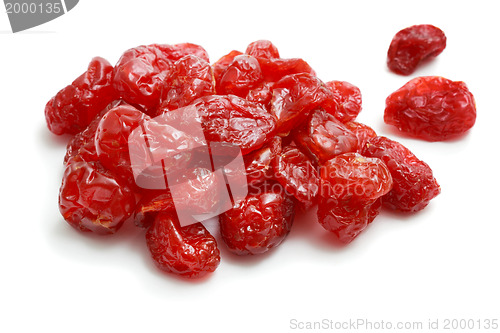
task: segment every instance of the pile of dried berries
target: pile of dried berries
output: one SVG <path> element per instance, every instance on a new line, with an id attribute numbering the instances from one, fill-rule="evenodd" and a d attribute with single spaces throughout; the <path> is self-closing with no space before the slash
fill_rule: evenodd
<path id="1" fill-rule="evenodd" d="M 48 126 L 54 134 L 75 134 L 68 145 L 64 161 L 65 169 L 59 197 L 60 210 L 65 220 L 78 230 L 106 234 L 116 233 L 126 221 L 133 221 L 138 227 L 146 229 L 146 242 L 154 261 L 161 270 L 189 277 L 198 277 L 214 271 L 220 262 L 218 243 L 201 222 L 181 227 L 170 191 L 140 188 L 134 179 L 127 140 L 132 131 L 152 118 L 189 105 L 198 111 L 206 140 L 210 142 L 226 142 L 240 146 L 245 164 L 249 195 L 219 216 L 221 238 L 231 252 L 242 255 L 263 253 L 280 244 L 291 230 L 296 209 L 304 210 L 318 204 L 318 222 L 344 243 L 349 243 L 373 221 L 383 206 L 393 210 L 413 212 L 423 209 L 441 191 L 429 167 L 401 144 L 376 134 L 369 126 L 354 121 L 361 109 L 360 89 L 347 82 L 339 81 L 322 82 L 304 59 L 282 59 L 272 42 L 260 40 L 250 44 L 244 53 L 232 51 L 210 66 L 206 50 L 193 44 L 139 46 L 125 52 L 114 67 L 103 58 L 94 58 L 84 73 L 50 100 L 44 109 Z M 453 115 L 453 103 L 440 92 L 454 89 L 454 95 L 470 101 L 472 95 L 464 93 L 464 86 L 439 79 L 422 79 L 402 88 L 388 99 L 386 120 L 403 130 L 430 139 L 438 138 L 440 124 L 432 120 L 432 115 L 451 122 L 445 136 L 456 133 L 472 125 L 461 123 L 468 108 L 458 101 L 459 115 Z M 199 181 L 187 194 L 200 206 L 204 206 L 203 186 L 211 186 L 210 171 L 195 174 Z M 410 112 L 418 113 L 423 106 L 444 106 L 440 113 L 426 114 L 413 123 Z M 423 102 L 414 98 L 416 89 L 431 96 Z"/>

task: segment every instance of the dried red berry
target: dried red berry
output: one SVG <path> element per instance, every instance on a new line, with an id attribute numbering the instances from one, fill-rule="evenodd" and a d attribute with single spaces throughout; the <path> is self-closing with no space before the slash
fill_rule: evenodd
<path id="1" fill-rule="evenodd" d="M 213 76 L 212 68 L 208 62 L 194 55 L 186 55 L 175 62 L 172 70 L 168 77 L 163 84 L 162 88 L 160 109 L 156 114 L 160 114 L 168 110 L 174 110 L 184 106 L 188 105 L 198 98 L 201 97 L 215 94 L 215 84 Z"/>
<path id="2" fill-rule="evenodd" d="M 321 181 L 320 198 L 318 206 L 318 220 L 325 229 L 334 233 L 341 242 L 348 243 L 358 236 L 377 215 L 380 208 L 378 200 L 390 191 L 393 185 L 392 175 L 386 165 L 379 158 L 367 158 L 355 153 L 346 153 L 329 160 L 321 169 Z"/>
<path id="3" fill-rule="evenodd" d="M 404 29 L 400 31 L 394 36 L 389 48 L 387 58 L 388 67 L 397 74 L 408 75 L 414 72 L 417 67 L 422 61 L 439 55 L 446 48 L 446 37 L 442 30 L 432 25 L 423 24 L 425 25 L 415 25 Z"/>
<path id="4" fill-rule="evenodd" d="M 440 187 L 433 175 L 431 168 L 424 162 L 420 160 L 408 149 L 401 144 L 385 137 L 374 137 L 368 141 L 362 151 L 362 155 L 369 157 L 375 157 L 379 158 L 386 164 L 390 171 L 394 182 L 393 188 L 388 194 L 383 197 L 383 202 L 386 207 L 395 210 L 411 212 L 415 212 L 420 210 L 427 206 L 430 201 L 440 193 Z"/>
<path id="5" fill-rule="evenodd" d="M 309 74 L 315 77 L 316 73 L 310 66 L 307 62 L 302 59 L 298 58 L 286 59 L 270 59 L 259 57 L 257 59 L 259 62 L 263 76 L 265 81 L 276 82 L 288 75 L 304 73 L 305 74 Z"/>
<path id="6" fill-rule="evenodd" d="M 250 153 L 244 156 L 244 160 L 246 168 L 248 186 L 255 186 L 273 178 L 274 176 L 272 165 L 273 160 L 282 152 L 282 139 L 279 137 L 274 137 L 270 142 L 261 148 Z"/>
<path id="7" fill-rule="evenodd" d="M 330 114 L 320 109 L 313 111 L 305 125 L 297 130 L 293 133 L 294 141 L 300 149 L 316 162 L 321 163 L 326 161 L 340 154 L 350 152 L 355 152 L 358 147 L 358 139 L 354 133 L 345 125 Z"/>
<path id="8" fill-rule="evenodd" d="M 231 252 L 239 255 L 258 254 L 266 252 L 272 248 L 278 246 L 288 234 L 292 226 L 294 215 L 294 204 L 292 199 L 286 194 L 284 189 L 278 183 L 275 183 L 255 189 L 254 193 L 250 194 L 243 200 L 238 203 L 230 210 L 224 213 L 219 216 L 221 234 L 222 238 Z"/>
<path id="9" fill-rule="evenodd" d="M 326 100 L 327 94 L 327 87 L 316 77 L 309 74 L 294 74 L 284 77 L 273 85 L 273 96 L 271 102 L 271 114 L 275 116 L 277 120 L 277 131 L 281 134 L 288 134 L 289 131 L 304 121 L 312 110 L 319 106 Z"/>
<path id="10" fill-rule="evenodd" d="M 171 193 L 168 189 L 164 190 L 148 190 L 144 189 L 140 191 L 141 197 L 136 206 L 134 214 L 134 221 L 137 227 L 148 228 L 153 224 L 154 220 L 159 213 L 164 212 L 174 214 L 176 214 L 174 202 Z"/>
<path id="11" fill-rule="evenodd" d="M 121 105 L 112 109 L 105 114 L 100 121 L 95 134 L 95 146 L 98 158 L 103 167 L 110 171 L 130 184 L 135 184 L 132 172 L 129 152 L 128 139 L 131 132 L 144 121 L 149 120 L 149 117 L 132 106 L 128 105 Z"/>
<path id="12" fill-rule="evenodd" d="M 174 67 L 174 62 L 187 55 L 194 55 L 208 62 L 208 56 L 205 50 L 199 46 L 194 44 L 184 43 L 186 44 L 168 45 L 153 44 L 145 46 L 141 46 L 127 50 L 121 57 L 115 67 L 114 72 L 114 86 L 124 100 L 145 110 L 151 115 L 154 115 L 155 109 L 158 105 L 162 86 L 164 81 L 170 74 Z"/>
<path id="13" fill-rule="evenodd" d="M 219 93 L 220 87 L 220 82 L 224 73 L 227 68 L 233 61 L 235 57 L 243 54 L 243 53 L 239 51 L 234 50 L 229 53 L 225 55 L 222 57 L 212 65 L 213 73 L 216 85 L 216 89 L 217 93 Z"/>
<path id="14" fill-rule="evenodd" d="M 287 192 L 292 194 L 298 201 L 302 203 L 305 209 L 311 207 L 315 202 L 319 189 L 319 175 L 311 160 L 296 147 L 289 146 L 284 148 L 282 152 L 273 160 L 273 166 L 275 177 L 284 187 Z"/>
<path id="15" fill-rule="evenodd" d="M 271 110 L 272 91 L 274 83 L 272 82 L 263 82 L 262 84 L 249 91 L 246 97 L 247 100 L 256 103 L 261 104 L 267 111 Z"/>
<path id="16" fill-rule="evenodd" d="M 207 141 L 218 142 L 225 142 L 237 145 L 241 148 L 243 154 L 246 154 L 261 147 L 274 136 L 276 121 L 268 112 L 259 105 L 233 95 L 227 95 L 223 96 L 209 96 L 198 99 L 192 105 L 196 107 L 201 117 L 203 128 Z"/>
<path id="17" fill-rule="evenodd" d="M 80 76 L 70 85 L 58 92 L 47 104 L 45 108 L 45 116 L 49 130 L 58 135 L 65 134 L 75 134 L 83 131 L 104 107 L 115 99 L 115 92 L 112 85 L 113 73 L 113 68 L 108 61 L 99 57 L 92 59 L 88 67 L 87 71 Z"/>
<path id="18" fill-rule="evenodd" d="M 455 137 L 466 132 L 475 124 L 476 116 L 476 107 L 474 98 L 464 82 L 456 82 L 437 76 L 419 77 L 411 80 L 402 87 L 390 95 L 386 100 L 386 106 L 383 120 L 388 124 L 396 126 L 400 131 L 425 140 L 438 141 Z"/>
<path id="19" fill-rule="evenodd" d="M 344 122 L 345 127 L 351 131 L 352 131 L 355 136 L 357 137 L 358 141 L 358 148 L 356 152 L 360 153 L 362 149 L 370 138 L 375 137 L 377 136 L 376 132 L 370 127 L 364 124 L 353 121 L 345 123 Z"/>
<path id="20" fill-rule="evenodd" d="M 331 92 L 322 106 L 324 110 L 331 114 L 342 122 L 346 122 L 354 120 L 360 112 L 362 108 L 362 96 L 359 88 L 346 81 L 330 81 L 325 84 Z"/>
<path id="21" fill-rule="evenodd" d="M 258 57 L 268 59 L 273 59 L 280 58 L 279 52 L 277 48 L 270 41 L 266 40 L 259 40 L 249 44 L 247 48 L 245 53 L 254 57 Z"/>
<path id="22" fill-rule="evenodd" d="M 231 64 L 225 70 L 220 80 L 218 94 L 233 94 L 241 97 L 245 97 L 248 94 L 249 90 L 259 85 L 263 80 L 263 75 L 259 63 L 256 58 L 248 55 L 240 55 L 235 57 Z"/>
<path id="23" fill-rule="evenodd" d="M 102 168 L 98 162 L 87 162 L 76 156 L 68 161 L 64 174 L 59 196 L 59 206 L 62 215 L 67 222 L 74 227 L 82 231 L 91 231 L 101 234 L 110 234 L 116 232 L 126 220 L 130 217 L 134 210 L 136 202 L 133 192 L 124 184 L 123 184 L 108 171 Z"/>
<path id="24" fill-rule="evenodd" d="M 201 223 L 192 224 L 181 228 L 177 218 L 168 213 L 160 213 L 155 219 L 154 223 L 148 230 L 146 234 L 146 242 L 153 259 L 157 267 L 161 270 L 167 272 L 171 272 L 183 276 L 193 278 L 201 277 L 216 270 L 220 262 L 220 253 L 215 239 L 205 228 Z"/>

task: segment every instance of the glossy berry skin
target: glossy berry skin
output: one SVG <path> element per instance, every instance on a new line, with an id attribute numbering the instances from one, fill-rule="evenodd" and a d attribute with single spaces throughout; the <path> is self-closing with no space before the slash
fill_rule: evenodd
<path id="1" fill-rule="evenodd" d="M 356 152 L 360 153 L 363 148 L 368 140 L 373 137 L 377 136 L 376 132 L 370 127 L 364 124 L 357 122 L 353 121 L 349 121 L 351 122 L 344 123 L 345 127 L 351 131 L 356 137 L 358 141 L 358 147 L 356 151 Z"/>
<path id="2" fill-rule="evenodd" d="M 362 98 L 360 90 L 357 86 L 345 81 L 330 81 L 325 84 L 332 94 L 329 94 L 327 99 L 322 106 L 324 110 L 331 114 L 342 122 L 353 121 L 359 114 L 362 108 Z"/>
<path id="3" fill-rule="evenodd" d="M 136 226 L 143 228 L 148 228 L 153 224 L 154 220 L 159 213 L 164 212 L 175 214 L 175 205 L 171 193 L 169 189 L 163 190 L 150 190 L 142 189 L 139 191 L 140 197 L 134 212 L 134 222 Z"/>
<path id="4" fill-rule="evenodd" d="M 220 82 L 225 71 L 231 64 L 233 62 L 234 58 L 238 56 L 243 54 L 242 52 L 235 50 L 233 50 L 227 54 L 222 57 L 212 65 L 213 73 L 216 86 L 216 91 L 219 95 L 220 86 Z"/>
<path id="5" fill-rule="evenodd" d="M 267 110 L 270 111 L 271 109 L 272 91 L 274 83 L 272 82 L 264 82 L 253 89 L 250 90 L 245 98 L 249 101 L 260 104 Z"/>
<path id="6" fill-rule="evenodd" d="M 215 94 L 215 84 L 213 76 L 212 68 L 208 62 L 203 59 L 193 55 L 186 55 L 175 62 L 172 71 L 169 76 L 165 81 L 162 86 L 160 109 L 160 113 L 170 110 L 174 110 L 188 105 L 198 98 Z"/>
<path id="7" fill-rule="evenodd" d="M 259 63 L 256 58 L 248 55 L 240 55 L 235 57 L 231 64 L 225 70 L 220 81 L 218 93 L 221 94 L 232 94 L 241 97 L 245 97 L 251 89 L 259 85 L 263 80 L 263 75 Z"/>
<path id="8" fill-rule="evenodd" d="M 296 147 L 290 146 L 286 146 L 282 151 L 274 160 L 273 163 L 274 174 L 277 181 L 284 187 L 287 192 L 292 194 L 306 209 L 310 207 L 315 203 L 319 188 L 320 183 L 317 168 L 312 164 L 311 160 Z"/>
<path id="9" fill-rule="evenodd" d="M 59 196 L 59 205 L 60 211 L 65 220 L 72 226 L 81 231 L 91 231 L 100 234 L 110 234 L 115 233 L 132 214 L 136 204 L 134 195 L 127 185 L 121 182 L 108 171 L 103 168 L 98 162 L 87 162 L 76 156 L 69 160 L 65 169 Z"/>
<path id="10" fill-rule="evenodd" d="M 201 121 L 206 140 L 214 142 L 225 142 L 234 144 L 239 146 L 244 155 L 263 146 L 267 142 L 274 136 L 276 126 L 276 122 L 275 118 L 259 105 L 233 95 L 216 96 L 203 97 L 197 100 L 192 105 L 197 108 L 198 112 L 201 117 Z"/>
<path id="11" fill-rule="evenodd" d="M 446 47 L 446 37 L 442 30 L 432 25 L 425 24 L 423 25 L 415 25 L 404 29 L 400 31 L 394 36 L 389 48 L 387 56 L 387 64 L 390 70 L 397 74 L 408 75 L 413 73 L 421 62 L 429 58 L 435 57 L 441 53 Z"/>
<path id="12" fill-rule="evenodd" d="M 273 94 L 271 102 L 271 108 L 270 113 L 276 117 L 277 121 L 277 130 L 279 134 L 285 135 L 304 121 L 312 110 L 319 106 L 326 100 L 327 92 L 326 86 L 315 76 L 308 74 L 295 74 L 284 77 L 273 85 Z"/>
<path id="13" fill-rule="evenodd" d="M 263 76 L 265 81 L 272 82 L 276 82 L 288 75 L 304 73 L 302 74 L 309 74 L 315 77 L 316 73 L 307 62 L 300 58 L 284 59 L 281 58 L 277 59 L 274 58 L 272 59 L 257 57 L 257 59 L 259 62 Z"/>
<path id="14" fill-rule="evenodd" d="M 311 113 L 307 122 L 297 130 L 293 132 L 293 138 L 298 147 L 312 159 L 317 163 L 321 164 L 334 157 L 340 154 L 357 151 L 358 147 L 358 139 L 354 133 L 345 125 L 333 116 L 322 109 L 317 109 Z"/>
<path id="15" fill-rule="evenodd" d="M 98 158 L 102 166 L 130 184 L 134 184 L 129 153 L 128 139 L 131 132 L 142 123 L 150 119 L 146 114 L 129 105 L 122 105 L 109 110 L 101 119 L 97 127 L 95 135 L 95 147 Z"/>
<path id="16" fill-rule="evenodd" d="M 334 233 L 340 242 L 348 243 L 358 236 L 378 214 L 380 207 L 380 199 L 392 189 L 393 181 L 390 172 L 386 165 L 379 158 L 367 158 L 355 153 L 345 153 L 330 160 L 320 169 L 321 185 L 318 207 L 318 220 L 325 229 Z"/>
<path id="17" fill-rule="evenodd" d="M 402 87 L 386 98 L 386 106 L 384 116 L 384 120 L 387 124 L 396 126 L 401 131 L 412 136 L 429 141 L 440 141 L 455 137 L 466 132 L 475 124 L 476 116 L 476 107 L 474 98 L 464 82 L 455 82 L 442 77 L 434 76 L 420 77 L 411 80 Z"/>
<path id="18" fill-rule="evenodd" d="M 408 149 L 401 144 L 385 137 L 378 136 L 369 140 L 362 151 L 362 155 L 369 157 L 375 157 L 380 159 L 386 164 L 390 171 L 394 182 L 393 188 L 388 194 L 383 197 L 383 204 L 390 209 L 406 212 L 415 212 L 420 210 L 427 206 L 430 201 L 440 193 L 440 187 L 433 175 L 431 168 L 424 162 L 420 160 Z"/>
<path id="19" fill-rule="evenodd" d="M 278 183 L 274 183 L 267 186 L 263 186 L 256 190 L 234 206 L 231 210 L 227 211 L 219 216 L 221 235 L 229 250 L 233 253 L 240 255 L 251 255 L 264 253 L 280 244 L 288 234 L 292 226 L 294 215 L 294 203 L 291 197 L 286 194 L 284 189 Z"/>
<path id="20" fill-rule="evenodd" d="M 81 75 L 72 83 L 57 93 L 47 104 L 45 108 L 45 116 L 48 127 L 51 132 L 58 135 L 65 134 L 76 134 L 84 130 L 104 107 L 115 99 L 115 92 L 112 84 L 113 76 L 113 66 L 106 60 L 99 57 L 94 57 L 90 63 L 86 72 Z"/>
<path id="21" fill-rule="evenodd" d="M 368 204 L 364 206 L 353 206 L 341 204 L 335 199 L 322 197 L 319 197 L 317 216 L 319 222 L 324 229 L 332 233 L 338 241 L 344 244 L 347 244 L 353 241 L 375 218 L 379 214 L 381 206 L 380 203 L 381 203 L 380 199 L 371 204 Z"/>
<path id="22" fill-rule="evenodd" d="M 156 44 L 139 46 L 128 50 L 122 55 L 114 69 L 114 86 L 120 97 L 132 105 L 137 106 L 144 110 L 152 116 L 158 105 L 162 86 L 164 81 L 170 74 L 174 67 L 174 62 L 189 54 L 194 55 L 208 62 L 208 56 L 205 50 L 199 46 L 194 44 L 184 43 L 186 44 L 168 45 Z"/>
<path id="23" fill-rule="evenodd" d="M 273 162 L 282 151 L 282 139 L 279 137 L 274 137 L 270 142 L 261 148 L 250 153 L 244 156 L 244 161 L 246 168 L 247 180 L 248 186 L 257 186 L 268 180 L 273 179 L 274 175 L 272 164 Z"/>
<path id="24" fill-rule="evenodd" d="M 258 57 L 268 59 L 276 59 L 280 58 L 279 52 L 276 46 L 271 42 L 267 40 L 259 40 L 249 44 L 247 48 L 245 53 L 249 55 L 254 57 Z"/>
<path id="25" fill-rule="evenodd" d="M 206 275 L 214 271 L 218 266 L 220 262 L 220 253 L 215 239 L 205 228 L 201 223 L 195 223 L 181 228 L 175 215 L 168 213 L 161 213 L 156 216 L 153 224 L 146 233 L 146 240 L 148 248 L 157 267 L 164 272 L 170 272 L 184 277 L 193 278 L 198 278 Z"/>

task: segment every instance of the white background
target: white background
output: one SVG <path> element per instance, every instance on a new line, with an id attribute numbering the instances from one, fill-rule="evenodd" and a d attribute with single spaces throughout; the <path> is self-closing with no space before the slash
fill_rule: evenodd
<path id="1" fill-rule="evenodd" d="M 344 321 L 366 319 L 374 322 L 423 321 L 425 329 L 429 319 L 476 319 L 500 319 L 500 280 L 499 265 L 500 243 L 498 141 L 500 121 L 499 102 L 499 21 L 495 1 L 197 1 L 124 1 L 82 0 L 73 10 L 52 22 L 12 35 L 5 12 L 0 13 L 1 210 L 0 249 L 0 332 L 284 332 L 295 331 L 289 321 Z M 432 167 L 443 191 L 424 211 L 410 216 L 383 212 L 367 230 L 347 248 L 333 245 L 328 234 L 315 222 L 315 212 L 297 217 L 291 234 L 283 245 L 263 257 L 240 258 L 230 255 L 221 243 L 222 262 L 211 278 L 188 282 L 157 270 L 150 259 L 142 231 L 129 226 L 109 238 L 79 233 L 64 222 L 58 211 L 57 198 L 67 137 L 54 137 L 45 126 L 44 107 L 49 98 L 83 72 L 92 56 L 103 56 L 114 64 L 125 49 L 143 44 L 193 42 L 205 47 L 214 61 L 234 48 L 244 52 L 247 44 L 260 38 L 274 41 L 283 57 L 303 57 L 323 80 L 346 80 L 360 87 L 363 95 L 363 110 L 358 119 L 373 127 L 379 134 L 398 139 Z M 477 100 L 478 119 L 474 128 L 464 137 L 451 142 L 431 143 L 402 137 L 383 124 L 384 98 L 416 75 L 439 75 L 466 82 Z M 438 58 L 409 77 L 394 75 L 385 68 L 386 52 L 393 35 L 403 27 L 429 22 L 441 28 L 448 37 L 448 46 Z"/>

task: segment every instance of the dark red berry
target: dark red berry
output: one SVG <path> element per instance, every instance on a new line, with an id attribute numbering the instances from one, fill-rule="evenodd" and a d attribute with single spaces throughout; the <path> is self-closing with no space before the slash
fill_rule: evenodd
<path id="1" fill-rule="evenodd" d="M 272 163 L 281 152 L 282 150 L 282 139 L 279 137 L 274 137 L 270 142 L 261 148 L 250 153 L 244 156 L 244 160 L 246 168 L 248 186 L 256 186 L 268 180 L 273 179 L 274 175 Z"/>
<path id="2" fill-rule="evenodd" d="M 407 75 L 413 73 L 418 66 L 423 60 L 437 56 L 446 48 L 446 37 L 442 30 L 432 25 L 425 24 L 423 25 L 415 25 L 404 29 L 400 31 L 394 36 L 389 48 L 387 56 L 387 63 L 389 68 L 394 72 L 398 74 Z"/>

